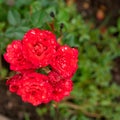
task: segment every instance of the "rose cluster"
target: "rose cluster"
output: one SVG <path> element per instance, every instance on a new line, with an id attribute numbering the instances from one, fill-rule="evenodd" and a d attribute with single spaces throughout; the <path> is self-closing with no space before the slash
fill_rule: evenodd
<path id="1" fill-rule="evenodd" d="M 14 93 L 15 93 L 20 96 L 24 102 L 28 102 L 36 106 L 42 103 L 47 103 L 51 101 L 52 100 L 57 101 L 57 102 L 63 99 L 64 97 L 69 95 L 71 90 L 72 90 L 73 84 L 71 79 L 73 75 L 77 69 L 78 55 L 78 51 L 76 48 L 72 48 L 67 45 L 61 45 L 57 42 L 56 37 L 53 33 L 47 30 L 41 30 L 37 28 L 28 31 L 24 36 L 22 40 L 13 40 L 12 43 L 7 46 L 7 49 L 5 54 L 4 55 L 5 60 L 10 64 L 10 69 L 16 71 L 16 75 L 15 75 L 8 80 L 7 80 L 6 84 L 9 86 L 9 90 Z M 38 70 L 44 70 L 44 75 L 43 72 L 38 72 Z"/>

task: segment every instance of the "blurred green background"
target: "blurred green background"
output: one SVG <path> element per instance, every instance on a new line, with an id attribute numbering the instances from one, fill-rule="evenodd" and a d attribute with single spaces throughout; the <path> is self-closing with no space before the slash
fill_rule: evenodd
<path id="1" fill-rule="evenodd" d="M 0 114 L 4 115 L 12 120 L 72 120 L 120 120 L 120 88 L 119 84 L 115 82 L 114 78 L 114 74 L 112 72 L 115 66 L 114 60 L 120 58 L 120 19 L 114 19 L 115 25 L 104 26 L 109 22 L 109 16 L 104 19 L 104 16 L 108 16 L 103 12 L 104 10 L 102 6 L 102 12 L 96 15 L 97 19 L 95 22 L 94 16 L 90 16 L 91 19 L 83 19 L 84 16 L 78 11 L 77 6 L 78 2 L 74 0 L 10 0 L 0 0 L 0 100 Z M 22 39 L 25 32 L 32 28 L 36 28 L 52 30 L 50 25 L 54 23 L 54 32 L 58 38 L 62 37 L 61 43 L 70 45 L 72 47 L 77 47 L 79 50 L 79 60 L 78 64 L 79 68 L 73 78 L 74 88 L 70 96 L 66 97 L 64 100 L 57 104 L 53 102 L 46 105 L 41 105 L 36 108 L 26 103 L 22 103 L 21 99 L 15 95 L 10 94 L 5 86 L 5 82 L 7 78 L 13 74 L 13 72 L 9 70 L 9 65 L 4 61 L 3 56 L 7 45 L 13 40 L 18 39 Z M 93 9 L 89 7 L 88 2 L 84 8 L 85 9 Z M 61 32 L 60 24 L 65 24 Z M 51 11 L 56 16 L 50 17 Z M 7 103 L 12 103 L 12 108 L 11 106 Z M 99 20 L 101 24 L 97 25 Z M 119 66 L 119 62 L 117 65 Z"/>

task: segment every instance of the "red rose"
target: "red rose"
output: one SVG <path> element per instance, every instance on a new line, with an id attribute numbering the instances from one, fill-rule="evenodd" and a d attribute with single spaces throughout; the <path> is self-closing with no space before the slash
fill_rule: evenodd
<path id="1" fill-rule="evenodd" d="M 12 43 L 7 46 L 7 51 L 4 55 L 5 60 L 9 63 L 10 63 L 10 69 L 13 70 L 17 71 L 21 71 L 27 69 L 34 68 L 36 67 L 32 65 L 34 64 L 32 64 L 27 60 L 24 58 L 22 51 L 23 49 L 22 50 L 22 45 L 20 40 L 14 40 Z"/>
<path id="2" fill-rule="evenodd" d="M 48 82 L 48 77 L 42 74 L 37 73 L 33 72 L 35 73 L 32 73 L 24 75 L 24 76 L 21 81 L 21 87 L 17 92 L 17 94 L 21 96 L 23 101 L 26 102 L 28 102 L 36 106 L 37 105 L 43 103 L 47 103 L 51 100 L 52 94 L 52 87 Z"/>
<path id="3" fill-rule="evenodd" d="M 9 85 L 9 88 L 10 92 L 15 92 L 16 94 L 18 90 L 21 86 L 21 83 L 20 82 L 23 76 L 22 74 L 17 74 L 11 78 L 8 80 L 7 79 L 6 85 Z"/>
<path id="4" fill-rule="evenodd" d="M 7 52 L 4 55 L 5 60 L 9 63 L 10 63 L 10 69 L 16 71 L 20 72 L 18 75 L 18 73 L 7 81 L 6 83 L 9 87 L 10 91 L 15 93 L 20 96 L 24 102 L 28 102 L 36 106 L 42 103 L 47 103 L 52 100 L 59 101 L 63 99 L 64 97 L 69 95 L 72 89 L 73 85 L 71 78 L 77 69 L 78 65 L 77 66 L 78 58 L 78 51 L 76 48 L 72 48 L 66 45 L 62 46 L 61 46 L 57 43 L 55 35 L 51 32 L 46 30 L 40 30 L 36 28 L 37 29 L 32 29 L 27 32 L 24 36 L 22 41 L 18 40 L 14 40 L 11 44 L 9 44 L 7 48 Z M 36 73 L 35 70 L 37 69 L 42 72 L 40 73 Z M 48 68 L 43 70 L 45 71 L 42 71 L 43 69 L 44 68 L 40 69 L 42 67 L 46 67 Z M 40 74 L 44 72 L 48 74 L 49 75 Z M 48 73 L 48 71 L 52 71 L 50 72 Z"/>
<path id="5" fill-rule="evenodd" d="M 31 61 L 31 62 L 39 67 L 43 67 L 48 65 L 50 62 L 50 60 L 53 55 L 56 51 L 57 50 L 55 50 L 58 45 L 57 41 L 56 43 L 56 38 L 54 34 L 52 32 L 45 30 L 40 30 L 36 28 L 36 29 L 29 30 L 24 36 L 23 41 L 22 40 L 24 51 L 23 49 L 24 55 L 25 57 Z"/>
<path id="6" fill-rule="evenodd" d="M 78 58 L 78 50 L 76 48 L 72 48 L 66 45 L 59 47 L 56 53 L 55 54 L 53 59 L 52 60 L 50 65 L 51 65 L 53 69 L 59 73 L 62 77 L 67 78 L 71 78 L 73 74 L 74 74 L 77 69 L 78 65 L 77 66 Z"/>
<path id="7" fill-rule="evenodd" d="M 73 83 L 72 82 L 70 79 L 66 79 L 64 80 L 64 79 L 59 82 L 57 82 L 55 86 L 53 92 L 53 96 L 52 94 L 53 98 L 52 99 L 58 102 L 59 101 L 63 99 L 64 97 L 69 95 L 72 90 Z"/>
<path id="8" fill-rule="evenodd" d="M 51 71 L 51 73 L 50 71 L 48 75 L 49 79 L 49 82 L 54 85 L 55 84 L 57 83 L 55 82 L 58 82 L 62 79 L 60 75 L 56 72 L 55 71 Z"/>
<path id="9" fill-rule="evenodd" d="M 52 99 L 58 102 L 59 101 L 63 99 L 64 97 L 69 95 L 72 89 L 73 85 L 72 80 L 68 79 L 66 79 L 60 78 L 59 74 L 58 74 L 54 72 L 50 72 L 48 75 L 50 84 L 52 85 L 53 89 L 52 95 Z"/>

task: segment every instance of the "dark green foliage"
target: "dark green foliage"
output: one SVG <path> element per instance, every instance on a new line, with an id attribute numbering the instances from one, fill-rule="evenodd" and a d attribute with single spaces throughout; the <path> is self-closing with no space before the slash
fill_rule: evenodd
<path id="1" fill-rule="evenodd" d="M 51 23 L 55 25 L 54 31 L 58 39 L 61 35 L 60 29 L 61 23 L 65 25 L 62 29 L 63 38 L 62 41 L 63 44 L 67 44 L 71 46 L 78 47 L 79 51 L 79 64 L 78 62 L 79 67 L 73 79 L 74 83 L 74 88 L 72 92 L 70 97 L 60 103 L 59 104 L 60 120 L 94 120 L 92 119 L 101 120 L 103 118 L 106 120 L 120 120 L 120 102 L 115 100 L 120 96 L 120 87 L 113 82 L 112 81 L 112 76 L 111 71 L 113 67 L 113 60 L 119 56 L 120 56 L 120 48 L 119 44 L 120 38 L 120 18 L 117 23 L 117 27 L 110 27 L 103 35 L 98 28 L 91 28 L 91 22 L 87 23 L 82 19 L 81 15 L 77 13 L 76 9 L 75 4 L 68 6 L 64 2 L 63 0 L 21 0 L 13 0 L 12 6 L 9 2 L 10 0 L 6 3 L 4 0 L 0 0 L 0 15 L 0 46 L 1 54 L 3 54 L 8 43 L 15 39 L 22 39 L 25 32 L 31 28 L 37 27 L 41 29 L 47 29 L 52 30 L 50 26 Z M 3 66 L 1 69 L 1 75 L 4 79 L 6 74 L 5 74 L 8 69 Z M 51 115 L 54 119 L 55 112 L 51 104 Z M 37 113 L 41 115 L 47 110 L 43 108 L 44 111 L 37 109 Z M 50 17 L 50 12 L 54 13 L 54 17 Z M 118 33 L 117 37 L 112 35 L 117 32 Z"/>

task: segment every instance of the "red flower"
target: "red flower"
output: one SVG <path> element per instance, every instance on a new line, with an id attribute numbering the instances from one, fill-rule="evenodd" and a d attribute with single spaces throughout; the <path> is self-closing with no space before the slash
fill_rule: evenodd
<path id="1" fill-rule="evenodd" d="M 9 85 L 9 90 L 12 92 L 14 92 L 22 97 L 22 99 L 24 102 L 28 102 L 34 105 L 34 106 L 38 105 L 42 103 L 48 103 L 52 98 L 52 87 L 49 83 L 48 81 L 48 77 L 44 75 L 38 73 L 32 72 L 24 73 L 22 77 L 20 77 L 21 75 L 14 76 L 12 79 L 8 80 L 7 84 Z M 18 77 L 20 79 L 15 79 Z M 13 88 L 18 88 L 14 90 Z"/>
<path id="2" fill-rule="evenodd" d="M 50 72 L 48 75 L 50 84 L 51 84 L 53 88 L 52 99 L 58 102 L 59 101 L 63 99 L 64 97 L 69 95 L 72 90 L 73 85 L 72 80 L 68 79 L 66 79 L 60 78 L 59 74 L 58 74 L 54 72 Z"/>
<path id="3" fill-rule="evenodd" d="M 62 79 L 60 75 L 56 72 L 55 71 L 51 71 L 51 73 L 50 71 L 48 75 L 49 79 L 49 82 L 54 85 L 55 84 L 61 80 Z"/>
<path id="4" fill-rule="evenodd" d="M 64 46 L 62 46 L 58 48 L 57 52 L 56 52 L 54 57 L 51 62 L 51 65 L 53 69 L 59 73 L 62 77 L 67 78 L 71 78 L 73 74 L 74 74 L 77 69 L 78 65 L 77 66 L 78 58 L 78 50 L 76 48 L 72 48 L 66 45 Z"/>
<path id="5" fill-rule="evenodd" d="M 29 62 L 29 61 L 24 58 L 22 51 L 23 51 L 21 41 L 19 40 L 14 40 L 12 43 L 7 46 L 7 51 L 4 55 L 5 60 L 9 63 L 10 63 L 10 69 L 13 70 L 17 71 L 21 71 L 26 69 L 35 68 L 35 66 Z"/>
<path id="6" fill-rule="evenodd" d="M 56 43 L 56 38 L 54 34 L 49 31 L 45 30 L 40 30 L 36 28 L 36 29 L 29 30 L 24 36 L 22 43 L 23 41 L 24 55 L 27 59 L 28 59 L 34 64 L 40 67 L 42 67 L 47 66 L 50 62 L 50 60 L 53 55 L 56 51 L 57 50 L 55 50 L 58 45 L 57 41 Z"/>
<path id="7" fill-rule="evenodd" d="M 63 99 L 64 97 L 69 95 L 72 89 L 73 85 L 71 78 L 77 69 L 78 55 L 78 51 L 76 48 L 72 48 L 66 45 L 62 46 L 61 46 L 57 43 L 55 35 L 51 32 L 46 30 L 40 30 L 36 28 L 37 29 L 32 29 L 27 32 L 24 36 L 22 41 L 18 40 L 14 40 L 11 44 L 9 44 L 7 48 L 7 52 L 4 55 L 5 60 L 9 63 L 10 63 L 10 69 L 16 71 L 20 71 L 19 75 L 18 73 L 7 81 L 6 83 L 9 87 L 10 91 L 15 93 L 20 96 L 24 102 L 28 102 L 36 106 L 42 103 L 47 103 L 52 100 L 59 101 Z M 48 74 L 48 76 L 45 75 L 40 73 L 36 73 L 34 69 L 38 69 L 38 71 L 45 72 L 47 73 L 47 71 L 52 70 Z M 43 67 L 46 67 L 46 65 L 49 70 L 43 69 L 46 71 L 41 71 L 44 70 L 39 68 Z"/>
<path id="8" fill-rule="evenodd" d="M 56 83 L 54 87 L 55 87 L 53 91 L 53 96 L 52 94 L 53 98 L 52 99 L 58 102 L 59 101 L 63 99 L 64 97 L 69 95 L 72 90 L 73 83 L 72 82 L 70 79 L 66 79 L 64 80 L 65 79 L 61 80 L 61 81 Z"/>
<path id="9" fill-rule="evenodd" d="M 7 79 L 6 85 L 9 85 L 9 91 L 11 92 L 15 92 L 16 94 L 19 88 L 20 90 L 21 85 L 20 82 L 23 76 L 22 74 L 17 74 L 11 78 L 8 80 Z"/>

